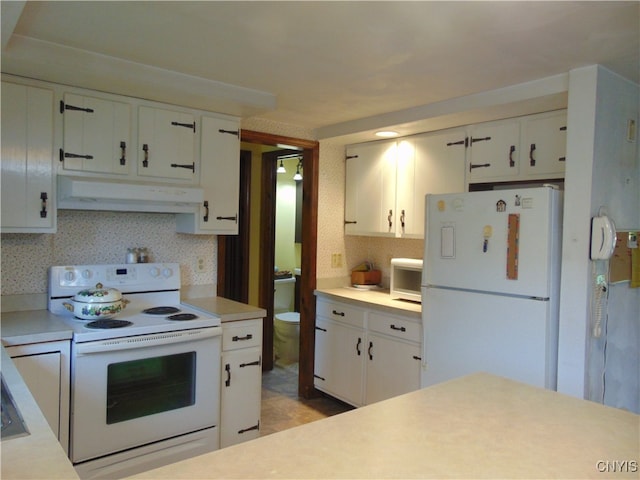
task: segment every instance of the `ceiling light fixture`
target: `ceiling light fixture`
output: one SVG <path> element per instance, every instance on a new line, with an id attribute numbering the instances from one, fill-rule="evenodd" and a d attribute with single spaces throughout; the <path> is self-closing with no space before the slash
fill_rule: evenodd
<path id="1" fill-rule="evenodd" d="M 379 131 L 375 133 L 376 136 L 386 138 L 394 137 L 398 136 L 398 132 L 389 130 L 385 130 L 387 131 Z"/>
<path id="2" fill-rule="evenodd" d="M 280 164 L 277 169 L 276 172 L 279 173 L 286 173 L 286 170 L 283 164 L 283 160 L 280 160 Z"/>

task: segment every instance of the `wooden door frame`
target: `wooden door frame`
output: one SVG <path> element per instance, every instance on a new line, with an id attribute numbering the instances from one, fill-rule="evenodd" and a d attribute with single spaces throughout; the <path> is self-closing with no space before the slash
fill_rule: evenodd
<path id="1" fill-rule="evenodd" d="M 251 152 L 240 150 L 240 181 L 238 215 L 239 223 L 237 236 L 223 235 L 218 235 L 217 266 L 217 295 L 221 297 L 230 298 L 243 303 L 248 303 L 249 265 L 249 248 L 250 207 L 251 191 L 250 187 L 251 177 Z M 233 292 L 228 291 L 229 276 L 234 276 L 236 285 Z M 233 264 L 228 264 L 229 257 L 234 255 L 238 257 Z M 234 253 L 227 254 L 227 249 L 234 243 Z M 240 255 L 236 255 L 239 250 Z M 233 268 L 234 272 L 229 271 Z"/>
<path id="2" fill-rule="evenodd" d="M 298 394 L 305 398 L 313 397 L 316 393 L 313 380 L 315 341 L 315 303 L 317 242 L 319 156 L 319 142 L 311 140 L 301 139 L 246 130 L 241 130 L 241 142 L 273 146 L 284 144 L 303 149 L 303 181 L 301 270 L 300 301 L 300 341 Z M 259 285 L 259 306 L 267 311 L 263 326 L 263 369 L 273 369 L 273 302 L 275 234 L 274 228 L 275 212 L 275 165 L 271 168 L 263 168 L 261 184 L 262 197 L 260 239 L 262 252 L 267 252 L 267 259 L 260 262 Z"/>

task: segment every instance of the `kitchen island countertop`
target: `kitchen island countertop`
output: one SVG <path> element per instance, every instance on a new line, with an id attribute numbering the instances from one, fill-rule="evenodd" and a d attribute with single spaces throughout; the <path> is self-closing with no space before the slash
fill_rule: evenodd
<path id="1" fill-rule="evenodd" d="M 479 373 L 413 392 L 324 419 L 133 476 L 137 479 L 329 478 L 564 478 L 638 478 L 639 456 L 640 416 L 631 413 L 487 374 Z"/>

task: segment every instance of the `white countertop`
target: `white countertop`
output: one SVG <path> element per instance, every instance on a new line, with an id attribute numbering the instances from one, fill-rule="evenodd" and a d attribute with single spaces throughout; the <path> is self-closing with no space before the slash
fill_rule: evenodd
<path id="1" fill-rule="evenodd" d="M 47 310 L 34 310 L 30 311 L 5 312 L 0 315 L 0 333 L 3 345 L 7 346 L 56 341 L 63 340 L 71 340 L 73 332 L 71 328 L 67 325 L 57 316 L 51 313 Z"/>
<path id="2" fill-rule="evenodd" d="M 266 312 L 264 309 L 231 300 L 221 297 L 211 296 L 213 297 L 191 298 L 183 298 L 182 303 L 211 313 L 221 318 L 222 323 L 227 322 L 261 318 L 266 317 Z"/>
<path id="3" fill-rule="evenodd" d="M 640 416 L 624 411 L 486 374 L 476 374 L 397 397 L 301 426 L 136 475 L 131 478 L 144 479 L 323 478 L 381 479 L 386 478 L 575 478 L 637 478 L 640 465 Z M 628 472 L 601 472 L 607 462 L 635 462 L 636 469 L 630 468 Z"/>
<path id="4" fill-rule="evenodd" d="M 1 479 L 78 479 L 77 475 L 65 453 L 40 410 L 26 385 L 3 347 L 0 347 L 2 354 L 2 375 L 30 433 L 29 435 L 4 439 L 1 444 L 2 461 L 1 470 Z"/>
<path id="5" fill-rule="evenodd" d="M 399 314 L 412 316 L 420 319 L 421 315 L 422 307 L 420 303 L 396 299 L 391 299 L 388 289 L 373 289 L 369 290 L 353 287 L 344 287 L 340 288 L 318 289 L 315 292 L 316 296 L 321 297 L 332 298 L 336 300 L 362 306 L 362 303 L 367 304 L 384 309 L 391 314 Z"/>

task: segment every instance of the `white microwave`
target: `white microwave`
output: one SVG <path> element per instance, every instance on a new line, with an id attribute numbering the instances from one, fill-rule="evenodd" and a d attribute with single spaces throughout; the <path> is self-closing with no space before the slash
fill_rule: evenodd
<path id="1" fill-rule="evenodd" d="M 390 294 L 392 299 L 398 299 L 421 302 L 421 291 L 423 259 L 399 258 L 393 258 L 391 261 L 390 284 Z"/>

